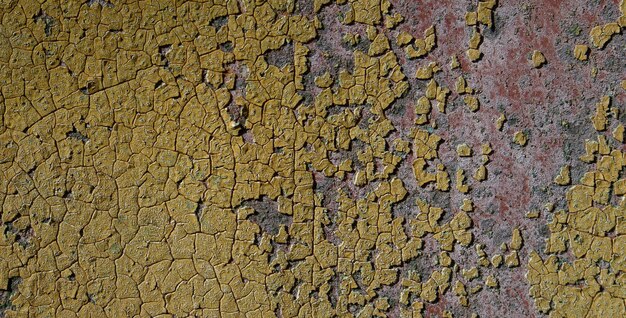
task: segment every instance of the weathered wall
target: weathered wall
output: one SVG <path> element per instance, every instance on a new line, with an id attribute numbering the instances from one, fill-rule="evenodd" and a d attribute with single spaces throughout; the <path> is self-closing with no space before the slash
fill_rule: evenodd
<path id="1" fill-rule="evenodd" d="M 626 294 L 625 239 L 626 195 L 623 113 L 626 96 L 626 1 L 449 1 L 352 0 L 66 1 L 25 1 L 2 1 L 0 11 L 0 317 L 182 317 L 317 317 L 338 316 L 441 317 L 624 316 Z"/>

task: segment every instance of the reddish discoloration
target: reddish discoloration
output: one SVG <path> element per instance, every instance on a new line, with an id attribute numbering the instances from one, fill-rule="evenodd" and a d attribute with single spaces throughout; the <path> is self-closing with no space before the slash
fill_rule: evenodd
<path id="1" fill-rule="evenodd" d="M 437 31 L 437 47 L 428 57 L 415 61 L 407 61 L 406 72 L 411 76 L 417 67 L 436 60 L 445 71 L 434 76 L 440 84 L 452 88 L 457 77 L 463 74 L 471 87 L 478 89 L 482 108 L 476 113 L 470 113 L 456 92 L 450 95 L 447 115 L 432 114 L 440 127 L 434 131 L 446 141 L 440 150 L 440 158 L 448 167 L 451 178 L 455 172 L 450 167 L 459 166 L 466 170 L 466 176 L 470 177 L 479 162 L 457 160 L 453 146 L 464 141 L 478 151 L 481 143 L 490 142 L 495 150 L 488 165 L 488 180 L 474 186 L 473 193 L 484 193 L 479 196 L 473 195 L 477 210 L 471 215 L 474 220 L 477 239 L 486 244 L 489 255 L 498 252 L 498 239 L 491 237 L 491 233 L 508 229 L 514 226 L 522 226 L 526 246 L 520 254 L 522 266 L 496 274 L 501 284 L 500 290 L 486 290 L 470 297 L 471 309 L 462 308 L 456 301 L 446 303 L 445 299 L 426 307 L 425 316 L 440 316 L 443 309 L 454 308 L 453 312 L 463 317 L 474 311 L 484 317 L 524 317 L 539 316 L 528 294 L 528 286 L 524 277 L 526 258 L 530 250 L 542 251 L 545 238 L 538 231 L 546 222 L 546 213 L 542 210 L 544 203 L 553 202 L 561 208 L 564 190 L 553 185 L 552 181 L 561 166 L 567 164 L 578 165 L 577 158 L 583 151 L 583 140 L 593 137 L 593 127 L 588 119 L 600 97 L 607 94 L 613 95 L 615 105 L 623 105 L 626 97 L 618 85 L 624 73 L 602 70 L 610 61 L 624 55 L 623 36 L 614 38 L 603 51 L 592 50 L 588 63 L 574 60 L 572 53 L 575 44 L 587 43 L 589 31 L 593 26 L 609 22 L 602 12 L 617 10 L 618 0 L 590 4 L 585 1 L 550 1 L 500 2 L 496 10 L 494 31 L 482 30 L 484 38 L 480 48 L 484 55 L 478 63 L 471 63 L 464 54 L 472 30 L 464 24 L 464 15 L 470 4 L 448 1 L 394 2 L 394 8 L 404 16 L 406 22 L 398 28 L 418 36 L 433 23 Z M 533 69 L 529 60 L 532 50 L 540 50 L 549 62 L 540 69 Z M 512 143 L 513 132 L 523 130 L 529 134 L 529 144 L 523 148 Z M 461 64 L 461 70 L 447 70 L 451 54 L 456 54 Z M 501 132 L 496 129 L 495 121 L 502 111 L 509 119 Z M 541 209 L 541 217 L 533 220 L 525 219 L 525 213 L 534 209 Z M 495 221 L 493 228 L 482 227 L 480 222 L 486 219 Z M 454 211 L 462 198 L 453 194 L 451 205 Z M 573 132 L 561 126 L 561 122 L 576 124 Z M 410 121 L 411 111 L 407 110 L 401 126 Z M 599 69 L 598 75 L 595 79 L 590 75 L 593 65 Z M 571 31 L 572 25 L 580 27 L 580 34 L 576 35 Z M 455 259 L 460 263 L 468 256 L 460 256 Z"/>
<path id="2" fill-rule="evenodd" d="M 464 197 L 472 198 L 476 208 L 471 214 L 475 241 L 482 243 L 489 256 L 500 253 L 499 244 L 510 242 L 512 227 L 520 226 L 524 237 L 524 247 L 520 252 L 520 266 L 512 269 L 482 269 L 481 278 L 493 274 L 499 281 L 500 289 L 487 289 L 469 296 L 470 308 L 462 307 L 451 290 L 434 304 L 426 304 L 424 315 L 428 317 L 441 316 L 445 309 L 462 318 L 476 312 L 482 317 L 540 317 L 529 294 L 525 277 L 527 257 L 531 250 L 542 251 L 546 236 L 545 227 L 547 214 L 542 207 L 552 201 L 562 209 L 564 190 L 551 182 L 561 166 L 568 164 L 573 166 L 573 177 L 580 176 L 578 157 L 583 151 L 582 141 L 595 135 L 589 117 L 601 95 L 614 95 L 614 104 L 621 105 L 626 101 L 626 94 L 618 87 L 621 73 L 603 69 L 623 54 L 623 38 L 614 38 L 603 51 L 592 50 L 588 62 L 579 62 L 572 55 L 574 45 L 588 42 L 589 31 L 593 26 L 610 21 L 602 15 L 611 7 L 616 7 L 618 1 L 600 1 L 596 5 L 581 1 L 548 1 L 500 2 L 496 8 L 494 30 L 481 29 L 483 37 L 480 49 L 484 56 L 476 63 L 470 62 L 465 53 L 473 29 L 465 25 L 465 12 L 475 9 L 476 3 L 441 0 L 422 1 L 392 1 L 393 9 L 406 18 L 394 31 L 377 27 L 387 35 L 411 86 L 411 91 L 390 107 L 403 108 L 397 113 L 386 111 L 396 128 L 389 140 L 402 136 L 406 137 L 415 125 L 414 107 L 418 97 L 422 96 L 427 82 L 414 79 L 416 69 L 434 61 L 444 70 L 434 76 L 437 82 L 453 91 L 456 79 L 462 75 L 477 93 L 481 105 L 477 112 L 471 113 L 463 102 L 463 97 L 454 92 L 449 95 L 446 114 L 440 114 L 434 106 L 429 118 L 439 126 L 433 131 L 444 139 L 439 151 L 439 158 L 446 166 L 454 187 L 455 170 L 462 167 L 473 190 L 468 197 L 454 191 L 447 195 L 446 217 L 455 215 Z M 337 18 L 348 6 L 329 5 L 321 10 L 323 27 L 316 42 L 310 44 L 310 72 L 316 76 L 328 71 L 335 76 L 343 69 L 352 71 L 352 49 L 367 50 L 367 45 L 362 44 L 353 49 L 341 40 L 347 32 L 359 34 L 366 43 L 365 25 L 342 25 Z M 418 39 L 430 25 L 436 25 L 437 47 L 424 58 L 408 60 L 403 49 L 395 46 L 395 36 L 400 31 L 408 32 Z M 418 187 L 412 175 L 414 155 L 410 152 L 397 171 L 412 199 L 433 196 L 429 191 Z M 480 144 L 490 142 L 494 150 L 487 167 L 489 179 L 479 184 L 471 177 L 479 164 Z M 429 263 L 438 251 L 437 243 L 430 235 L 424 238 L 424 254 L 432 257 L 418 261 L 423 264 L 421 276 L 424 282 L 436 267 Z M 476 264 L 477 258 L 473 249 L 457 249 L 450 255 L 460 267 L 467 268 Z M 333 197 L 337 188 L 350 189 L 353 197 L 366 192 L 351 185 L 353 174 L 349 173 L 346 180 L 325 190 Z M 459 159 L 454 148 L 460 143 L 468 143 L 476 154 L 473 158 Z M 548 63 L 537 70 L 531 66 L 530 57 L 534 50 L 542 51 Z M 515 131 L 525 131 L 529 137 L 529 144 L 524 147 L 512 143 Z M 501 132 L 495 122 L 502 112 L 509 118 Z M 454 53 L 462 66 L 454 70 L 449 69 L 450 58 Z M 540 218 L 527 220 L 524 216 L 529 210 L 541 210 Z M 407 216 L 417 214 L 416 207 L 410 202 L 402 205 L 410 206 Z M 314 95 L 320 90 L 310 83 L 306 90 Z M 399 309 L 393 306 L 389 316 L 399 317 Z M 398 294 L 398 290 L 389 287 L 384 294 Z M 316 182 L 324 183 L 324 176 L 316 173 Z M 590 76 L 593 66 L 599 69 L 597 77 Z M 466 284 L 468 290 L 480 282 L 476 280 Z M 403 267 L 399 279 L 410 269 L 408 265 Z M 571 129 L 561 124 L 569 122 Z"/>

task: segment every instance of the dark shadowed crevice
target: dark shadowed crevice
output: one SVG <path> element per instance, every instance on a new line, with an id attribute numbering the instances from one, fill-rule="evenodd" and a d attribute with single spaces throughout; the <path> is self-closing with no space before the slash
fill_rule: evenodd
<path id="1" fill-rule="evenodd" d="M 88 0 L 86 4 L 90 7 L 96 5 L 100 5 L 101 7 L 114 8 L 115 6 L 111 1 L 103 0 Z"/>
<path id="2" fill-rule="evenodd" d="M 9 239 L 13 238 L 13 241 L 19 244 L 22 248 L 26 248 L 31 244 L 31 240 L 35 233 L 33 229 L 30 225 L 23 229 L 19 229 L 14 226 L 12 222 L 7 222 L 3 224 L 5 225 L 4 233 L 3 233 L 6 238 Z"/>
<path id="3" fill-rule="evenodd" d="M 222 17 L 217 17 L 212 20 L 209 24 L 217 30 L 218 30 L 223 26 L 227 24 L 228 20 L 228 16 L 220 16 Z"/>
<path id="4" fill-rule="evenodd" d="M 282 69 L 286 65 L 294 65 L 294 51 L 292 43 L 288 43 L 283 45 L 278 49 L 269 51 L 265 53 L 265 57 L 268 64 L 274 65 Z"/>
<path id="5" fill-rule="evenodd" d="M 84 135 L 75 128 L 77 127 L 73 127 L 73 129 L 69 132 L 66 133 L 66 137 L 69 138 L 71 138 L 82 141 L 84 143 L 85 143 L 90 140 L 89 139 L 88 137 Z"/>
<path id="6" fill-rule="evenodd" d="M 162 63 L 164 68 L 167 69 L 169 69 L 169 61 L 167 57 L 167 55 L 172 49 L 172 45 L 164 45 L 158 47 L 158 51 L 161 59 L 161 63 Z"/>
<path id="7" fill-rule="evenodd" d="M 276 235 L 278 233 L 280 226 L 284 224 L 289 226 L 291 222 L 291 218 L 288 216 L 283 214 L 278 211 L 278 203 L 275 201 L 270 199 L 265 195 L 261 199 L 244 201 L 241 206 L 251 207 L 255 210 L 254 214 L 247 218 L 261 227 L 262 232 L 272 235 Z"/>
<path id="8" fill-rule="evenodd" d="M 44 25 L 44 32 L 46 36 L 50 36 L 52 33 L 52 28 L 55 24 L 55 19 L 50 16 L 41 10 L 33 17 L 34 22 L 37 23 L 40 21 L 42 21 Z"/>
<path id="9" fill-rule="evenodd" d="M 199 222 L 200 222 L 202 215 L 206 206 L 206 204 L 202 201 L 201 200 L 197 202 L 197 206 L 194 212 Z"/>
<path id="10" fill-rule="evenodd" d="M 22 277 L 11 277 L 8 281 L 8 285 L 6 290 L 0 290 L 0 317 L 5 317 L 6 311 L 16 309 L 12 303 L 12 298 L 19 290 L 19 285 L 22 281 Z"/>

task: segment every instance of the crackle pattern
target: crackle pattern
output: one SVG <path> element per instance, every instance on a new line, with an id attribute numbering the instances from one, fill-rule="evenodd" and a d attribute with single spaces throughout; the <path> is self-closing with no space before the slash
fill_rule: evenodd
<path id="1" fill-rule="evenodd" d="M 571 5 L 572 12 L 539 0 L 515 4 L 493 0 L 463 1 L 336 0 L 60 1 L 6 0 L 0 4 L 0 312 L 5 317 L 423 317 L 522 317 L 547 314 L 557 317 L 626 316 L 626 206 L 624 131 L 620 118 L 626 89 L 623 30 L 626 26 L 626 1 Z M 559 154 L 547 159 L 545 152 L 582 139 L 587 138 L 580 158 Z M 536 23 L 536 16 L 573 14 L 580 24 L 561 26 L 551 17 Z M 611 19 L 583 16 L 588 8 L 607 11 Z M 575 125 L 593 127 L 599 136 L 592 140 L 589 130 L 565 131 Z M 564 102 L 593 100 L 593 105 L 577 109 Z M 576 76 L 583 84 L 567 89 Z"/>

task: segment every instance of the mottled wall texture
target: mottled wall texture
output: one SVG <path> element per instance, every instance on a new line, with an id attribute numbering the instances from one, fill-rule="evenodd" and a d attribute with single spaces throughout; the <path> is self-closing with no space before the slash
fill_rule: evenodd
<path id="1" fill-rule="evenodd" d="M 0 317 L 626 317 L 626 139 L 626 0 L 199 0 L 195 1 L 75 0 L 2 0 L 0 12 Z"/>

